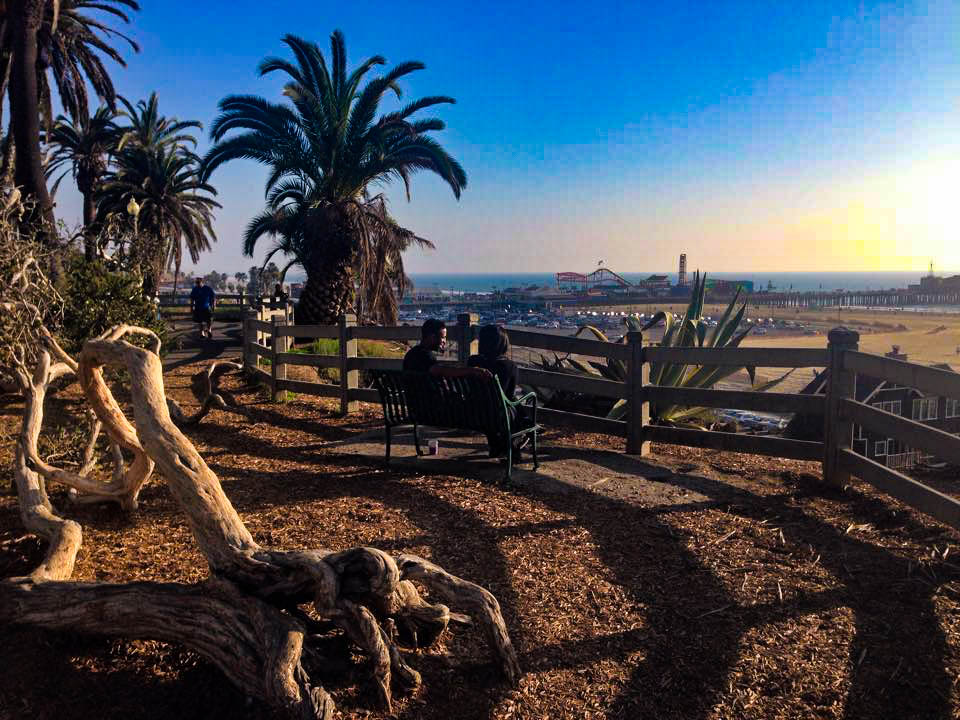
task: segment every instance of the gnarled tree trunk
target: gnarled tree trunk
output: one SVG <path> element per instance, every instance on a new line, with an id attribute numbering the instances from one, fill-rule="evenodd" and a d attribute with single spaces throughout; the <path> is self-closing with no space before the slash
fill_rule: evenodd
<path id="1" fill-rule="evenodd" d="M 264 548 L 255 542 L 228 499 L 219 480 L 171 417 L 164 393 L 158 341 L 149 331 L 123 326 L 85 344 L 77 366 L 65 355 L 55 365 L 45 351 L 32 378 L 18 373 L 27 401 L 16 469 L 17 488 L 27 528 L 50 540 L 50 549 L 40 568 L 29 576 L 0 582 L 0 622 L 102 634 L 159 639 L 183 644 L 215 663 L 236 686 L 294 718 L 329 718 L 334 710 L 330 696 L 304 671 L 303 654 L 311 652 L 309 630 L 320 620 L 335 623 L 371 658 L 377 705 L 389 712 L 393 687 L 414 688 L 421 676 L 405 662 L 398 646 L 401 638 L 414 645 L 431 644 L 447 627 L 452 615 L 446 605 L 426 602 L 413 582 L 472 614 L 483 627 L 495 661 L 511 684 L 519 678 L 519 666 L 496 599 L 484 589 L 415 556 L 394 557 L 375 549 L 292 551 Z M 125 448 L 137 457 L 118 485 L 134 508 L 143 472 L 155 463 L 189 523 L 195 540 L 210 567 L 210 579 L 197 585 L 153 583 L 103 584 L 67 582 L 80 541 L 79 525 L 58 517 L 46 497 L 43 478 L 76 486 L 84 477 L 48 466 L 36 457 L 36 438 L 42 418 L 42 398 L 51 380 L 76 371 L 87 400 L 112 442 Z M 134 423 L 126 419 L 101 376 L 104 366 L 124 367 L 130 375 Z M 150 348 L 135 347 L 124 339 L 131 333 L 145 334 L 153 340 Z M 314 617 L 307 615 L 300 605 L 310 605 Z"/>

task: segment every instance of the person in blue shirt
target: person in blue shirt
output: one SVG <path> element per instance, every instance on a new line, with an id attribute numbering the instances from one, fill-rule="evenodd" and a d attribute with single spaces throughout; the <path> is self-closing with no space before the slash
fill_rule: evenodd
<path id="1" fill-rule="evenodd" d="M 204 284 L 203 279 L 198 277 L 195 281 L 195 285 L 191 292 L 190 301 L 194 322 L 199 323 L 201 337 L 212 337 L 212 319 L 216 301 L 216 296 L 214 291 L 211 287 Z"/>

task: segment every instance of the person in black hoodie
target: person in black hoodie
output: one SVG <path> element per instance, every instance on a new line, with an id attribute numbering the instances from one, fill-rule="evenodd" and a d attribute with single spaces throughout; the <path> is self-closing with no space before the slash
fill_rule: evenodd
<path id="1" fill-rule="evenodd" d="M 510 344 L 506 331 L 495 325 L 485 325 L 478 331 L 478 354 L 468 357 L 468 366 L 485 369 L 498 378 L 501 388 L 508 399 L 512 401 L 516 399 L 516 394 L 519 378 L 519 367 L 509 358 Z M 530 424 L 521 406 L 517 406 L 515 415 L 512 413 L 511 424 L 514 429 Z M 506 452 L 505 440 L 500 438 L 488 438 L 494 455 Z M 515 452 L 519 452 L 524 443 L 515 446 Z"/>
<path id="2" fill-rule="evenodd" d="M 510 349 L 509 338 L 503 329 L 495 325 L 485 325 L 478 331 L 478 354 L 469 356 L 467 366 L 483 368 L 487 370 L 498 378 L 502 389 L 508 399 L 514 400 L 519 377 L 519 370 L 517 366 L 508 356 Z"/>

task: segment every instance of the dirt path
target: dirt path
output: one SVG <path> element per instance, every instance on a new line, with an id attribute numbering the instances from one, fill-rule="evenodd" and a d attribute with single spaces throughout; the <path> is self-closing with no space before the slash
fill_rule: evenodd
<path id="1" fill-rule="evenodd" d="M 215 322 L 212 329 L 213 338 L 201 338 L 195 324 L 182 322 L 173 322 L 169 344 L 170 348 L 163 362 L 165 373 L 198 362 L 214 359 L 240 359 L 242 344 L 242 325 L 238 322 Z"/>

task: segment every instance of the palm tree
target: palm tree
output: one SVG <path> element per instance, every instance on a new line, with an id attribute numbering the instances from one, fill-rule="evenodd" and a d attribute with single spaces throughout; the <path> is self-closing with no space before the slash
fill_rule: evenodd
<path id="1" fill-rule="evenodd" d="M 131 123 L 120 128 L 118 146 L 120 152 L 128 147 L 153 148 L 164 146 L 170 147 L 187 146 L 195 147 L 197 141 L 191 130 L 202 130 L 202 124 L 197 121 L 181 121 L 176 118 L 162 115 L 159 110 L 157 93 L 153 92 L 147 100 L 139 100 L 135 106 L 121 95 L 119 99 L 124 108 L 119 114 Z"/>
<path id="2" fill-rule="evenodd" d="M 339 30 L 331 35 L 331 68 L 317 44 L 289 35 L 282 40 L 294 53 L 295 63 L 279 58 L 267 58 L 258 66 L 261 75 L 279 71 L 289 77 L 283 92 L 291 104 L 275 104 L 256 96 L 228 96 L 219 103 L 221 112 L 210 130 L 215 143 L 204 159 L 204 178 L 224 163 L 238 158 L 253 159 L 271 168 L 266 187 L 267 209 L 249 223 L 244 238 L 244 252 L 251 256 L 259 239 L 266 234 L 278 239 L 276 250 L 292 253 L 308 277 L 297 308 L 298 321 L 330 323 L 354 303 L 357 284 L 361 285 L 361 297 L 368 294 L 365 284 L 389 282 L 377 268 L 375 247 L 388 247 L 378 239 L 392 235 L 397 252 L 386 254 L 396 261 L 402 248 L 421 239 L 400 227 L 388 216 L 383 198 L 367 193 L 372 183 L 385 184 L 396 178 L 403 183 L 409 200 L 411 174 L 429 169 L 446 181 L 458 199 L 468 180 L 462 166 L 427 133 L 446 127 L 438 118 L 410 119 L 418 111 L 455 100 L 444 96 L 426 97 L 377 118 L 379 103 L 389 91 L 400 97 L 399 79 L 425 67 L 421 62 L 405 62 L 360 86 L 371 69 L 386 62 L 380 55 L 372 57 L 347 74 L 345 38 Z M 232 130 L 246 131 L 225 138 Z"/>
<path id="3" fill-rule="evenodd" d="M 200 178 L 199 159 L 193 152 L 177 144 L 162 144 L 148 148 L 132 144 L 117 152 L 115 159 L 115 169 L 107 173 L 98 196 L 98 219 L 102 220 L 111 215 L 126 221 L 128 204 L 134 199 L 139 209 L 135 219 L 137 230 L 130 252 L 134 267 L 139 266 L 144 277 L 145 291 L 154 292 L 163 269 L 173 267 L 179 273 L 185 248 L 195 264 L 198 260 L 200 253 L 209 249 L 216 238 L 212 225 L 213 211 L 221 206 L 213 198 L 217 190 Z"/>
<path id="4" fill-rule="evenodd" d="M 115 92 L 111 79 L 102 62 L 101 54 L 125 66 L 124 58 L 111 44 L 115 37 L 125 41 L 136 53 L 139 49 L 134 41 L 95 17 L 88 16 L 87 11 L 104 12 L 126 23 L 130 20 L 125 10 L 139 10 L 136 0 L 22 0 L 0 3 L 0 96 L 8 90 L 11 113 L 11 133 L 16 153 L 14 181 L 36 204 L 35 217 L 42 217 L 52 224 L 53 216 L 39 144 L 41 114 L 48 129 L 53 123 L 51 85 L 56 85 L 60 101 L 69 116 L 76 122 L 89 115 L 87 81 L 108 107 L 114 104 Z"/>
<path id="5" fill-rule="evenodd" d="M 52 145 L 54 150 L 47 165 L 48 177 L 65 165 L 68 166 L 53 184 L 53 194 L 65 174 L 71 171 L 83 199 L 84 249 L 86 260 L 92 260 L 96 255 L 95 238 L 96 192 L 107 167 L 107 156 L 114 148 L 119 134 L 114 120 L 115 113 L 106 106 L 100 106 L 92 117 L 82 118 L 77 124 L 61 115 L 46 139 L 47 144 Z"/>

